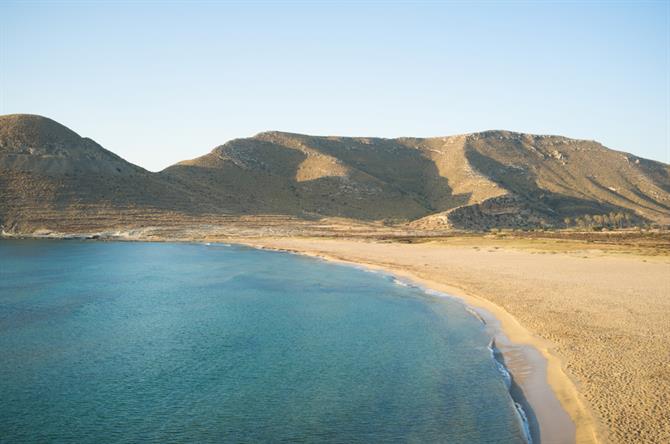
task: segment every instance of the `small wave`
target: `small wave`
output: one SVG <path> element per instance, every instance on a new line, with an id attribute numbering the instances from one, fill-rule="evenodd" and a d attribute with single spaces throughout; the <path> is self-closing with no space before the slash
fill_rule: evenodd
<path id="1" fill-rule="evenodd" d="M 348 266 L 357 270 L 373 274 L 381 274 L 383 273 L 378 270 L 374 269 L 372 269 L 364 265 L 352 264 L 345 263 L 344 265 Z"/>
<path id="2" fill-rule="evenodd" d="M 532 444 L 532 439 L 529 422 L 525 411 L 519 402 L 514 402 L 515 407 L 516 409 L 517 415 L 521 424 L 525 439 L 528 444 Z"/>
<path id="3" fill-rule="evenodd" d="M 485 319 L 476 311 L 470 307 L 466 305 L 465 308 L 466 311 L 478 320 L 484 325 L 486 325 L 487 324 Z"/>
<path id="4" fill-rule="evenodd" d="M 232 245 L 227 243 L 213 242 L 207 242 L 203 243 L 204 246 L 213 247 L 232 247 Z"/>
<path id="5" fill-rule="evenodd" d="M 392 277 L 392 282 L 397 285 L 404 287 L 412 288 L 415 287 L 407 282 L 401 280 L 394 277 Z"/>
<path id="6" fill-rule="evenodd" d="M 488 348 L 490 352 L 497 369 L 502 376 L 507 389 L 511 397 L 512 376 L 500 357 L 501 353 L 497 348 L 495 344 L 495 340 L 491 339 L 487 348 Z M 530 427 L 526 413 L 521 404 L 512 398 L 516 413 L 522 429 L 526 443 L 528 444 L 532 444 L 532 436 L 530 431 Z"/>
<path id="7" fill-rule="evenodd" d="M 506 367 L 503 363 L 498 357 L 500 353 L 495 344 L 495 342 L 492 338 L 487 348 L 489 349 L 492 358 L 495 364 L 497 369 L 503 378 L 503 379 L 508 390 L 510 390 L 512 381 L 511 375 Z"/>
<path id="8" fill-rule="evenodd" d="M 446 293 L 428 288 L 417 287 L 417 288 L 421 288 L 424 292 L 425 294 L 436 297 L 453 299 L 455 298 L 447 293 Z"/>

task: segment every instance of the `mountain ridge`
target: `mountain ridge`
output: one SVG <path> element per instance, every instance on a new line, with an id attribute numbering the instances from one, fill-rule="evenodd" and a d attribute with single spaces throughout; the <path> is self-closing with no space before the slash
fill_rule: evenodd
<path id="1" fill-rule="evenodd" d="M 0 226 L 30 228 L 63 224 L 74 217 L 103 225 L 107 220 L 149 223 L 153 217 L 165 223 L 167 216 L 197 218 L 201 216 L 270 214 L 297 217 L 341 217 L 364 221 L 384 221 L 421 230 L 562 227 L 585 218 L 602 217 L 616 219 L 618 225 L 647 222 L 670 224 L 670 166 L 623 152 L 608 149 L 596 141 L 496 130 L 429 138 L 400 137 L 396 138 L 319 136 L 267 130 L 248 138 L 233 139 L 196 158 L 184 160 L 155 173 L 136 166 L 51 119 L 34 115 L 0 115 Z"/>

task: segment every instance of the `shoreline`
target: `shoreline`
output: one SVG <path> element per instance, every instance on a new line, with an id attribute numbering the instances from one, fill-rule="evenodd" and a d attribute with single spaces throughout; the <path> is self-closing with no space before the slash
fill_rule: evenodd
<path id="1" fill-rule="evenodd" d="M 302 256 L 376 274 L 390 279 L 396 285 L 421 291 L 425 296 L 436 299 L 447 299 L 462 306 L 464 311 L 480 323 L 490 339 L 487 346 L 492 359 L 505 383 L 527 444 L 536 444 L 542 442 L 575 442 L 575 429 L 574 424 L 567 414 L 556 429 L 560 430 L 560 436 L 555 439 L 541 439 L 539 424 L 534 409 L 523 392 L 523 388 L 515 377 L 508 361 L 511 348 L 518 349 L 519 344 L 512 344 L 501 329 L 496 325 L 497 321 L 490 312 L 481 313 L 460 298 L 425 286 L 419 285 L 413 280 L 399 279 L 397 273 L 392 273 L 387 269 L 374 269 L 369 266 L 356 262 L 329 259 L 323 256 L 311 255 L 283 249 L 266 248 L 244 243 L 233 242 L 224 244 L 220 243 L 215 244 L 229 246 L 233 245 L 249 247 L 255 249 Z M 523 350 L 523 361 L 529 360 L 526 354 L 531 350 Z M 538 374 L 543 373 L 538 367 L 532 371 Z M 502 348 L 497 345 L 497 340 L 504 344 Z M 555 426 L 556 415 L 553 420 Z M 213 245 L 209 242 L 204 245 Z"/>
<path id="2" fill-rule="evenodd" d="M 514 403 L 520 404 L 527 416 L 533 444 L 600 443 L 596 424 L 590 411 L 586 406 L 570 377 L 563 370 L 562 361 L 550 351 L 551 343 L 535 336 L 506 310 L 485 298 L 476 295 L 452 284 L 424 278 L 403 267 L 350 258 L 345 255 L 326 254 L 315 249 L 297 247 L 294 242 L 290 247 L 270 245 L 273 240 L 292 241 L 292 237 L 270 238 L 251 238 L 228 236 L 221 238 L 166 237 L 162 238 L 129 237 L 111 238 L 88 235 L 59 233 L 55 236 L 1 236 L 6 239 L 62 240 L 141 242 L 172 242 L 215 243 L 243 246 L 256 249 L 294 254 L 386 274 L 399 282 L 415 286 L 434 297 L 449 298 L 463 304 L 466 311 L 483 323 L 492 340 L 504 366 L 511 373 L 512 385 L 509 391 Z M 338 242 L 337 238 L 329 241 Z"/>
<path id="3" fill-rule="evenodd" d="M 595 421 L 573 382 L 563 369 L 561 359 L 550 351 L 551 344 L 547 341 L 537 337 L 524 327 L 510 313 L 487 299 L 470 293 L 454 285 L 423 278 L 408 270 L 378 263 L 361 261 L 323 253 L 315 250 L 272 246 L 260 239 L 226 238 L 225 242 L 263 250 L 296 254 L 330 262 L 382 272 L 421 288 L 437 297 L 448 297 L 458 301 L 478 315 L 485 325 L 503 359 L 503 363 L 512 376 L 512 387 L 510 393 L 514 402 L 519 402 L 529 416 L 531 434 L 534 443 L 550 444 L 557 443 L 600 443 Z M 568 417 L 573 430 L 566 430 L 567 423 L 556 414 L 554 401 L 558 402 L 561 409 Z"/>
<path id="4" fill-rule="evenodd" d="M 380 270 L 401 280 L 454 297 L 478 313 L 488 314 L 488 323 L 509 337 L 497 341 L 515 377 L 522 382 L 521 393 L 532 393 L 538 386 L 547 388 L 560 405 L 560 412 L 568 414 L 577 432 L 568 440 L 559 428 L 559 440 L 547 432 L 556 421 L 552 412 L 537 395 L 529 401 L 543 423 L 543 443 L 582 442 L 664 442 L 670 436 L 669 413 L 662 409 L 670 395 L 670 385 L 662 378 L 668 374 L 668 352 L 667 281 L 670 259 L 666 236 L 619 238 L 602 243 L 600 237 L 567 236 L 566 240 L 535 236 L 501 239 L 497 236 L 477 236 L 411 240 L 403 238 L 332 235 L 296 235 L 286 232 L 259 233 L 255 230 L 204 227 L 186 230 L 142 229 L 136 231 L 50 232 L 43 234 L 0 235 L 0 239 L 63 239 L 113 241 L 227 243 L 304 255 L 370 270 Z M 529 368 L 539 369 L 534 377 Z"/>

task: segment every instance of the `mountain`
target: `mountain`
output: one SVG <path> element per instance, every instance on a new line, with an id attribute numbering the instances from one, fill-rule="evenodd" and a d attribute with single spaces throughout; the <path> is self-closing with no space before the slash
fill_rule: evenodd
<path id="1" fill-rule="evenodd" d="M 0 117 L 0 224 L 7 229 L 156 224 L 164 224 L 183 219 L 215 221 L 222 216 L 259 215 L 278 215 L 308 218 L 335 216 L 360 220 L 404 224 L 417 229 L 484 229 L 498 227 L 528 228 L 542 226 L 560 227 L 588 220 L 616 220 L 619 224 L 645 222 L 670 224 L 670 166 L 609 149 L 593 141 L 499 131 L 435 138 L 372 138 L 320 137 L 278 132 L 264 132 L 250 138 L 232 140 L 201 157 L 179 163 L 155 174 L 128 162 L 52 120 L 40 116 L 10 115 Z"/>
<path id="2" fill-rule="evenodd" d="M 196 212 L 208 209 L 206 203 L 183 186 L 159 174 L 149 172 L 124 160 L 103 148 L 91 139 L 83 138 L 64 126 L 48 118 L 31 115 L 0 115 L 0 225 L 7 230 L 22 226 L 26 228 L 84 227 L 98 224 L 119 225 L 127 222 L 140 223 L 144 220 L 150 224 L 154 215 L 172 212 Z"/>
<path id="3" fill-rule="evenodd" d="M 221 206 L 241 212 L 304 213 L 368 220 L 389 219 L 397 221 L 412 221 L 411 226 L 426 228 L 469 228 L 563 226 L 567 218 L 573 219 L 586 215 L 596 216 L 619 213 L 639 221 L 646 220 L 665 224 L 670 223 L 670 166 L 608 149 L 596 142 L 553 136 L 541 136 L 499 131 L 438 138 L 401 138 L 397 139 L 322 137 L 267 131 L 250 138 L 230 141 L 204 156 L 169 167 L 161 173 L 200 187 L 204 193 L 217 197 Z"/>

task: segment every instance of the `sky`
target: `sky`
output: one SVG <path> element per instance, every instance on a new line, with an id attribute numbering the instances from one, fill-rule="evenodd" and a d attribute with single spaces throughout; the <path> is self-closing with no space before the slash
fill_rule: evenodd
<path id="1" fill-rule="evenodd" d="M 0 114 L 27 113 L 48 116 L 134 163 L 156 172 L 178 161 L 199 156 L 231 139 L 274 130 L 320 135 L 397 137 L 442 136 L 493 129 L 499 129 L 597 140 L 608 147 L 670 163 L 670 1 L 605 2 L 489 2 L 406 2 L 138 1 L 100 2 L 19 1 L 0 1 Z"/>

